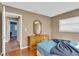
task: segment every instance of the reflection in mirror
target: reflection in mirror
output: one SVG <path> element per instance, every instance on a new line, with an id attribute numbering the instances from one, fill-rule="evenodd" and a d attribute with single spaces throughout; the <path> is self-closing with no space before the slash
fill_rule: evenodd
<path id="1" fill-rule="evenodd" d="M 35 20 L 33 23 L 33 33 L 36 35 L 40 35 L 42 31 L 42 25 L 40 21 L 39 20 Z"/>

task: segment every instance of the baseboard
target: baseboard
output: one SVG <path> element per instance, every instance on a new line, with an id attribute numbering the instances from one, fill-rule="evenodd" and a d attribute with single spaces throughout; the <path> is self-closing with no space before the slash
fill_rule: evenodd
<path id="1" fill-rule="evenodd" d="M 29 48 L 28 47 L 27 45 L 26 47 L 22 47 L 21 49 Z"/>

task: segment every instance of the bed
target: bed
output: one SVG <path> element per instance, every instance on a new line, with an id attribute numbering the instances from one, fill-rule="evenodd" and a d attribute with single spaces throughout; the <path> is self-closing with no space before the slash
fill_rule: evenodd
<path id="1" fill-rule="evenodd" d="M 52 48 L 53 48 L 58 44 L 56 43 L 52 40 L 46 40 L 37 44 L 37 55 L 42 56 L 61 56 L 56 54 L 51 54 L 50 52 Z M 79 50 L 79 42 L 75 41 L 70 41 L 70 43 L 69 44 L 74 48 Z M 78 53 L 79 55 L 79 52 Z"/>
<path id="2" fill-rule="evenodd" d="M 37 49 L 37 55 L 46 56 L 50 56 L 51 54 L 50 53 L 50 49 L 52 48 L 52 44 L 54 47 L 56 44 L 52 42 L 54 41 L 50 40 L 46 40 L 46 41 L 39 43 L 38 42 Z"/>

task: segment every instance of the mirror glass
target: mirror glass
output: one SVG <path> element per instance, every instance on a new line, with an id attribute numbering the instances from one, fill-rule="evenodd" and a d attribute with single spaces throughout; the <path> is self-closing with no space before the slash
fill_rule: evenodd
<path id="1" fill-rule="evenodd" d="M 33 23 L 33 31 L 35 35 L 40 35 L 42 31 L 42 25 L 40 21 L 39 20 L 35 20 Z"/>

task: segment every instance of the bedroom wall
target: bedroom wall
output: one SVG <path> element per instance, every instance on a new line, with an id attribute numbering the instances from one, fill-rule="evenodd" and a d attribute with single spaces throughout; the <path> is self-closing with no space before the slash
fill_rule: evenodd
<path id="1" fill-rule="evenodd" d="M 35 35 L 33 33 L 33 21 L 36 20 L 40 20 L 42 24 L 42 34 L 48 34 L 51 39 L 51 21 L 49 17 L 37 14 L 31 12 L 25 11 L 19 9 L 6 6 L 6 8 L 5 8 L 7 12 L 11 12 L 15 13 L 20 14 L 23 16 L 22 23 L 22 29 L 23 27 L 22 32 L 22 38 L 23 36 L 22 41 L 23 39 L 22 43 L 23 42 L 22 46 L 25 47 L 27 46 L 27 36 Z"/>
<path id="2" fill-rule="evenodd" d="M 78 9 L 65 13 L 61 14 L 51 18 L 52 19 L 51 22 L 52 31 L 51 29 L 52 35 L 51 33 L 52 38 L 61 38 L 59 39 L 63 38 L 61 39 L 67 39 L 78 40 L 79 42 L 79 33 L 74 33 L 70 32 L 72 33 L 66 32 L 59 32 L 59 20 L 72 17 L 79 16 L 79 9 Z"/>
<path id="3" fill-rule="evenodd" d="M 2 46 L 2 5 L 0 3 L 0 49 Z M 0 52 L 1 54 L 1 49 Z"/>
<path id="4" fill-rule="evenodd" d="M 0 41 L 2 38 L 2 5 L 0 3 Z"/>
<path id="5" fill-rule="evenodd" d="M 2 41 L 2 16 L 0 12 L 0 48 L 2 44 L 1 45 Z"/>

